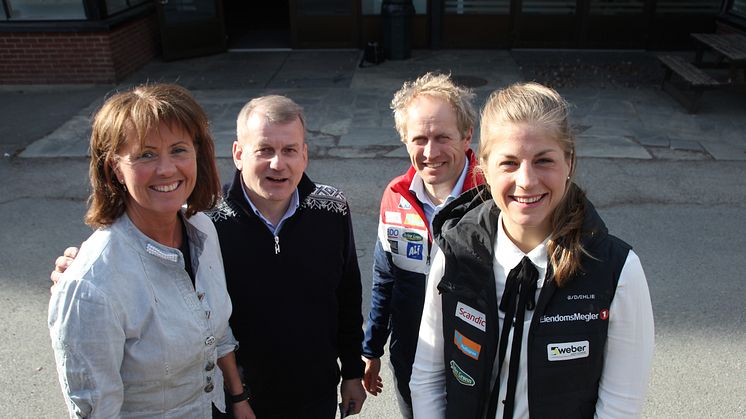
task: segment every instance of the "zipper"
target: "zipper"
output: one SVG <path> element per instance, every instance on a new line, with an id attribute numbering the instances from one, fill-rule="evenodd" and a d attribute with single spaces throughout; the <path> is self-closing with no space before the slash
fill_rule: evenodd
<path id="1" fill-rule="evenodd" d="M 275 235 L 274 238 L 274 246 L 275 254 L 279 254 L 280 252 L 279 236 Z"/>

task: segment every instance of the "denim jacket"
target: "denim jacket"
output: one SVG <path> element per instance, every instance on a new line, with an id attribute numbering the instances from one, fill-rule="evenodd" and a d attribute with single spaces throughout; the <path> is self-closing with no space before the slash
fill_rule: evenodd
<path id="1" fill-rule="evenodd" d="M 71 418 L 125 418 L 211 418 L 212 403 L 224 411 L 223 377 L 217 365 L 217 359 L 233 351 L 238 346 L 228 325 L 232 307 L 226 289 L 223 264 L 217 235 L 211 220 L 199 212 L 185 222 L 196 280 L 194 287 L 184 267 L 181 251 L 161 245 L 140 232 L 125 213 L 111 226 L 95 231 L 82 246 L 74 262 L 62 277 L 50 300 L 48 323 L 60 381 Z"/>

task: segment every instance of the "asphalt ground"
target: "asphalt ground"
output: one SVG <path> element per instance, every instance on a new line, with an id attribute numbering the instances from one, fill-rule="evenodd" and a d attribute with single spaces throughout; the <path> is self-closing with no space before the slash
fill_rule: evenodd
<path id="1" fill-rule="evenodd" d="M 179 81 L 193 90 L 212 118 L 222 179 L 229 180 L 233 165 L 228 156 L 234 118 L 243 102 L 257 95 L 272 92 L 284 93 L 304 104 L 309 115 L 309 142 L 312 152 L 309 173 L 315 180 L 340 186 L 351 203 L 364 291 L 364 314 L 368 311 L 372 256 L 380 195 L 389 179 L 407 169 L 406 153 L 392 132 L 388 100 L 401 83 L 429 69 L 445 70 L 476 84 L 478 101 L 483 101 L 491 89 L 544 72 L 551 60 L 540 51 L 531 68 L 519 51 L 416 51 L 412 59 L 362 68 L 357 67 L 359 51 L 228 54 L 170 63 L 156 61 L 118 86 L 8 86 L 0 88 L 0 152 L 0 193 L 0 246 L 6 253 L 0 260 L 0 334 L 0 417 L 56 418 L 65 414 L 46 326 L 49 279 L 53 260 L 66 246 L 81 243 L 91 232 L 82 222 L 88 190 L 85 149 L 88 119 L 107 93 L 146 80 Z M 576 105 L 574 124 L 580 135 L 579 180 L 613 232 L 635 247 L 648 277 L 656 324 L 656 348 L 649 392 L 643 418 L 746 417 L 746 367 L 742 353 L 746 343 L 745 270 L 746 195 L 744 154 L 746 97 L 739 88 L 705 93 L 701 113 L 690 116 L 651 81 L 629 86 L 603 80 L 623 80 L 624 72 L 596 80 L 585 75 L 593 65 L 598 69 L 630 66 L 622 61 L 610 63 L 594 56 L 580 60 L 571 83 L 557 88 Z M 390 373 L 384 368 L 385 393 L 367 400 L 360 418 L 398 418 Z M 297 392 L 309 383 L 299 370 Z M 605 60 L 614 60 L 612 51 Z"/>

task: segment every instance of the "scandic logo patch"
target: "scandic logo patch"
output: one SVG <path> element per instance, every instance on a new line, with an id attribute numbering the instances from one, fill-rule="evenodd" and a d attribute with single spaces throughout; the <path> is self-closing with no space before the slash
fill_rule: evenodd
<path id="1" fill-rule="evenodd" d="M 485 314 L 461 302 L 458 302 L 455 314 L 458 318 L 482 331 L 486 331 L 486 318 Z"/>
<path id="2" fill-rule="evenodd" d="M 465 372 L 458 366 L 455 361 L 451 360 L 450 365 L 452 372 L 457 381 L 462 384 L 468 386 L 475 386 L 475 380 Z"/>
<path id="3" fill-rule="evenodd" d="M 464 336 L 456 329 L 454 332 L 454 343 L 461 352 L 477 361 L 481 350 L 481 345 L 471 340 Z"/>
<path id="4" fill-rule="evenodd" d="M 547 345 L 548 361 L 561 361 L 575 359 L 584 358 L 589 356 L 589 341 L 585 340 L 586 341 L 581 341 L 561 343 L 551 343 Z"/>

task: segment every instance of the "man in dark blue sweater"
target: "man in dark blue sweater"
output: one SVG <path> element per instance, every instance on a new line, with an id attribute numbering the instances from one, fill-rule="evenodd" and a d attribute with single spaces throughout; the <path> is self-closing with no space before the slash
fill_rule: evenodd
<path id="1" fill-rule="evenodd" d="M 232 329 L 241 346 L 236 355 L 247 386 L 253 394 L 250 402 L 258 418 L 334 418 L 337 406 L 336 388 L 341 375 L 342 409 L 349 414 L 358 413 L 365 399 L 365 392 L 362 386 L 363 364 L 361 358 L 362 327 L 361 304 L 361 284 L 349 207 L 343 194 L 334 187 L 313 182 L 304 174 L 308 159 L 302 108 L 284 96 L 271 95 L 252 100 L 240 111 L 237 122 L 237 139 L 233 145 L 233 158 L 237 169 L 232 183 L 225 187 L 223 200 L 211 216 L 219 234 L 226 273 L 227 288 L 233 302 Z"/>

